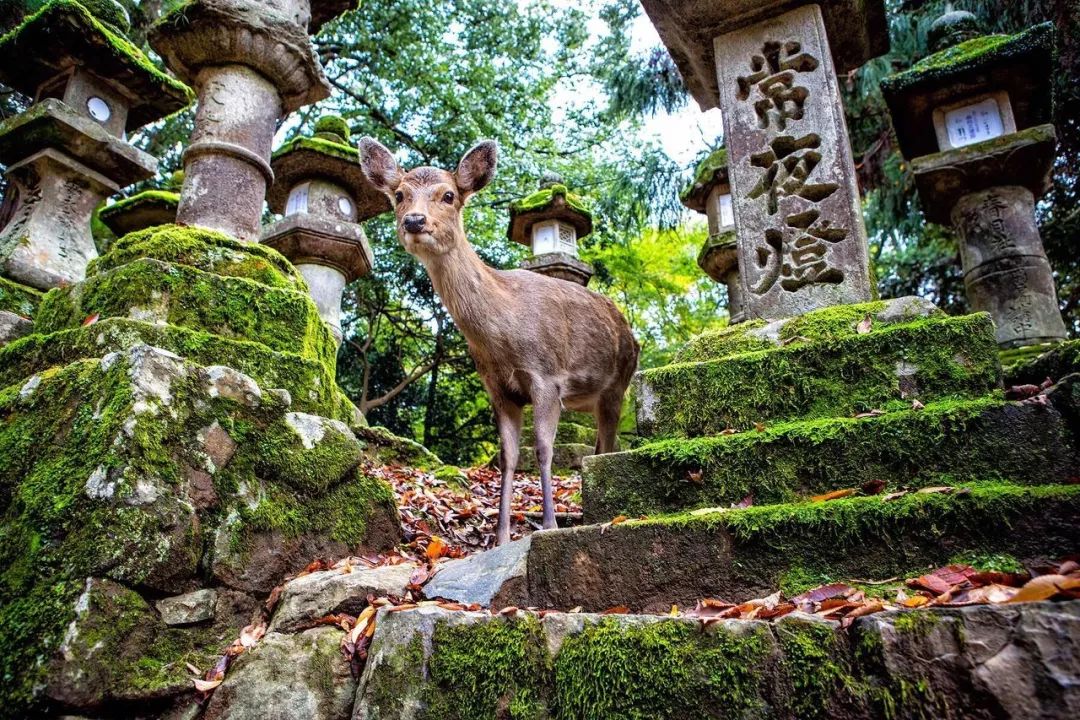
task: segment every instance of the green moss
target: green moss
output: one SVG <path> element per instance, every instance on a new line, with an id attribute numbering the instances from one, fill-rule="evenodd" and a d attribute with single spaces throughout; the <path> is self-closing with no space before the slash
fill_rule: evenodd
<path id="1" fill-rule="evenodd" d="M 948 563 L 953 564 L 969 565 L 979 572 L 1025 573 L 1027 568 L 1012 554 L 999 554 L 972 552 L 965 552 L 952 557 Z"/>
<path id="2" fill-rule="evenodd" d="M 315 134 L 328 134 L 334 136 L 339 139 L 339 142 L 348 142 L 351 135 L 351 131 L 347 122 L 340 115 L 326 115 L 319 118 L 314 127 Z"/>
<path id="3" fill-rule="evenodd" d="M 366 443 L 365 454 L 374 464 L 408 466 L 423 470 L 433 470 L 439 468 L 443 463 L 434 453 L 415 441 L 397 436 L 386 428 L 375 426 L 376 427 L 352 428 L 357 437 Z"/>
<path id="4" fill-rule="evenodd" d="M 804 720 L 833 717 L 833 705 L 841 698 L 861 695 L 863 690 L 858 680 L 853 677 L 852 670 L 833 626 L 823 622 L 795 620 L 790 619 L 776 625 L 776 633 L 783 656 L 783 666 L 793 688 L 790 704 L 792 716 Z"/>
<path id="5" fill-rule="evenodd" d="M 1037 52 L 1049 53 L 1053 47 L 1054 25 L 1050 22 L 1037 25 L 1017 35 L 992 35 L 976 38 L 941 51 L 921 60 L 910 69 L 886 79 L 881 85 L 889 92 L 898 93 L 929 82 L 942 83 L 963 74 L 997 65 L 1006 65 L 1021 57 Z"/>
<path id="6" fill-rule="evenodd" d="M 1051 347 L 1037 346 L 1031 349 L 1031 354 L 1023 357 L 1022 350 L 1006 351 L 1014 354 L 1005 370 L 1006 386 L 1025 384 L 1040 384 L 1048 378 L 1057 381 L 1080 370 L 1080 340 L 1069 340 Z"/>
<path id="7" fill-rule="evenodd" d="M 677 364 L 719 359 L 731 355 L 770 349 L 777 347 L 775 343 L 766 338 L 750 332 L 766 326 L 765 320 L 752 320 L 741 324 L 708 331 L 691 339 L 687 344 L 676 353 L 673 362 Z"/>
<path id="8" fill-rule="evenodd" d="M 602 521 L 620 514 L 635 516 L 687 509 L 734 505 L 750 494 L 757 505 L 776 503 L 874 481 L 884 481 L 890 489 L 999 478 L 1022 478 L 1031 483 L 1055 483 L 1066 470 L 1065 429 L 1055 414 L 1007 403 L 993 396 L 973 401 L 944 400 L 917 410 L 907 409 L 867 418 L 833 418 L 785 423 L 727 436 L 660 440 L 626 452 L 592 459 L 582 474 L 587 521 Z M 1016 436 L 1031 438 L 1016 444 Z"/>
<path id="9" fill-rule="evenodd" d="M 510 213 L 511 217 L 525 213 L 541 211 L 550 208 L 558 197 L 564 198 L 567 206 L 589 218 L 593 217 L 591 211 L 577 195 L 570 193 L 566 186 L 561 184 L 554 184 L 515 201 L 510 204 Z"/>
<path id="10" fill-rule="evenodd" d="M 632 627 L 611 618 L 587 627 L 583 632 L 567 637 L 554 664 L 559 720 L 652 720 L 714 717 L 721 718 L 759 718 L 765 709 L 762 698 L 765 661 L 769 651 L 767 632 L 761 625 L 736 630 L 726 626 L 711 628 L 705 634 L 692 624 L 680 622 L 660 622 Z"/>
<path id="11" fill-rule="evenodd" d="M 954 318 L 929 318 L 886 326 L 866 334 L 809 342 L 797 341 L 772 349 L 738 354 L 705 362 L 679 363 L 643 372 L 652 394 L 652 434 L 694 436 L 718 434 L 729 428 L 740 430 L 754 427 L 755 423 L 773 423 L 800 418 L 847 417 L 877 409 L 886 410 L 910 405 L 912 396 L 928 402 L 947 397 L 977 397 L 993 391 L 1000 384 L 992 322 L 986 314 Z M 821 328 L 806 328 L 811 331 L 826 332 Z M 723 338 L 718 344 L 726 344 L 731 338 Z"/>
<path id="12" fill-rule="evenodd" d="M 177 192 L 158 190 L 146 190 L 125 198 L 105 207 L 100 211 L 99 215 L 104 218 L 131 210 L 133 208 L 149 204 L 161 205 L 174 208 L 178 206 L 180 196 Z"/>
<path id="13" fill-rule="evenodd" d="M 8 311 L 27 318 L 32 318 L 44 294 L 36 289 L 12 281 L 0 276 L 0 311 Z"/>
<path id="14" fill-rule="evenodd" d="M 711 186 L 717 182 L 726 182 L 728 173 L 728 152 L 726 148 L 720 148 L 701 161 L 695 170 L 692 182 L 680 192 L 680 200 L 685 201 L 693 195 L 705 195 L 711 190 Z"/>
<path id="15" fill-rule="evenodd" d="M 442 622 L 437 625 L 432 637 L 432 651 L 427 664 L 430 682 L 426 684 L 423 700 L 426 707 L 422 717 L 434 720 L 495 720 L 500 717 L 515 720 L 540 720 L 546 718 L 551 671 L 544 635 L 538 620 L 530 615 L 516 620 L 496 619 L 480 624 L 459 626 Z"/>
<path id="16" fill-rule="evenodd" d="M 273 158 L 276 159 L 286 154 L 299 150 L 308 150 L 351 162 L 359 162 L 360 156 L 359 149 L 350 145 L 320 137 L 310 137 L 302 136 L 286 143 L 273 153 Z"/>
<path id="17" fill-rule="evenodd" d="M 931 612 L 915 610 L 900 614 L 894 620 L 893 625 L 898 633 L 914 635 L 925 638 L 939 624 L 939 617 Z"/>
<path id="18" fill-rule="evenodd" d="M 326 420 L 296 415 L 290 415 L 267 428 L 262 437 L 259 449 L 256 470 L 260 476 L 276 480 L 302 493 L 321 494 L 337 482 L 350 470 L 356 467 L 361 457 L 361 445 L 345 426 Z M 321 438 L 312 442 L 312 447 L 308 447 L 293 424 L 308 425 L 319 422 L 321 429 Z"/>

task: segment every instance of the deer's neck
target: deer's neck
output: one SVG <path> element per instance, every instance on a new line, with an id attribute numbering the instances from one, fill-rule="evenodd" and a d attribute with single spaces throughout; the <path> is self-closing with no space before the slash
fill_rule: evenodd
<path id="1" fill-rule="evenodd" d="M 435 289 L 455 323 L 468 340 L 479 341 L 486 335 L 485 328 L 491 321 L 492 311 L 502 306 L 504 294 L 493 269 L 486 265 L 468 242 L 461 240 L 449 253 L 428 259 L 424 263 Z"/>

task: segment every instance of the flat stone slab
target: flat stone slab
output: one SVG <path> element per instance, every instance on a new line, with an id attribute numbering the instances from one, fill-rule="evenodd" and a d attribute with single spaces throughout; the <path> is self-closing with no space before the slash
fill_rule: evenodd
<path id="1" fill-rule="evenodd" d="M 217 592 L 212 589 L 204 589 L 180 595 L 164 598 L 156 602 L 155 606 L 161 616 L 162 621 L 168 626 L 185 625 L 206 621 L 214 618 L 214 609 L 217 602 Z"/>
<path id="2" fill-rule="evenodd" d="M 5 310 L 0 310 L 0 347 L 29 334 L 33 331 L 33 323 L 28 319 L 13 312 Z"/>
<path id="3" fill-rule="evenodd" d="M 440 564 L 434 576 L 424 587 L 425 596 L 432 599 L 437 598 L 469 605 L 474 604 L 497 608 L 527 604 L 526 567 L 531 542 L 530 535 L 520 540 L 506 544 L 485 552 L 476 553 L 468 557 Z"/>
<path id="4" fill-rule="evenodd" d="M 843 488 L 857 488 L 870 481 L 883 483 L 883 491 L 1003 477 L 1014 478 L 1025 484 L 1054 484 L 1074 475 L 1069 420 L 1051 405 L 1004 402 L 990 396 L 984 399 L 961 402 L 950 400 L 862 418 L 831 418 L 784 423 L 731 435 L 660 440 L 626 452 L 587 457 L 582 474 L 582 501 L 586 522 L 605 522 L 619 515 L 634 517 L 737 504 L 749 496 L 756 505 L 787 502 Z"/>
<path id="5" fill-rule="evenodd" d="M 636 611 L 665 612 L 674 604 L 690 606 L 703 597 L 717 597 L 731 601 L 767 596 L 792 578 L 881 579 L 905 576 L 928 566 L 939 567 L 966 553 L 1014 555 L 1017 559 L 1043 562 L 1072 554 L 1080 544 L 1080 485 L 1023 486 L 971 483 L 963 494 L 910 493 L 895 500 L 880 496 L 688 513 L 610 525 L 534 532 L 527 565 L 529 606 L 565 610 L 579 606 L 597 612 L 621 605 Z"/>
<path id="6" fill-rule="evenodd" d="M 347 573 L 337 570 L 312 573 L 286 583 L 270 625 L 270 632 L 292 632 L 326 615 L 341 613 L 357 615 L 368 605 L 367 596 L 404 596 L 415 566 L 409 565 L 395 565 L 375 568 L 354 567 Z"/>
<path id="7" fill-rule="evenodd" d="M 951 318 L 921 317 L 907 322 L 876 323 L 871 304 L 830 308 L 803 325 L 794 320 L 781 327 L 748 323 L 746 328 L 700 340 L 697 350 L 686 353 L 689 359 L 713 352 L 719 359 L 689 360 L 641 372 L 637 382 L 637 415 L 639 435 L 652 436 L 702 436 L 792 420 L 828 417 L 850 417 L 864 412 L 910 407 L 915 398 L 926 404 L 942 398 L 978 398 L 999 388 L 1000 371 L 993 325 L 987 314 Z M 855 330 L 864 321 L 865 333 Z"/>
<path id="8" fill-rule="evenodd" d="M 353 711 L 352 720 L 397 720 L 455 716 L 452 708 L 469 707 L 481 717 L 497 717 L 507 706 L 529 710 L 529 717 L 563 716 L 589 718 L 712 718 L 719 707 L 731 718 L 877 720 L 931 716 L 959 720 L 972 708 L 991 708 L 984 717 L 1006 719 L 1072 719 L 1080 708 L 1080 601 L 882 613 L 857 620 L 849 629 L 796 612 L 775 623 L 734 620 L 703 625 L 697 620 L 656 616 L 518 613 L 509 617 L 425 607 L 397 613 L 381 612 Z"/>

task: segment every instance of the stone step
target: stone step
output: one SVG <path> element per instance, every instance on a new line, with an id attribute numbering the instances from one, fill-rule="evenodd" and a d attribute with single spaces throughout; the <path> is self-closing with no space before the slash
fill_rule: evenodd
<path id="1" fill-rule="evenodd" d="M 225 276 L 151 258 L 142 258 L 91 276 L 86 281 L 48 293 L 35 314 L 35 331 L 44 334 L 81 326 L 88 318 L 124 317 L 197 330 L 233 339 L 258 342 L 275 351 L 295 353 L 331 365 L 336 361 L 337 347 L 329 329 L 321 319 L 316 306 L 303 289 L 269 287 L 248 278 Z"/>
<path id="2" fill-rule="evenodd" d="M 425 589 L 428 597 L 474 603 L 487 596 L 517 606 L 566 610 L 577 607 L 599 612 L 622 604 L 634 611 L 665 612 L 674 604 L 684 608 L 707 596 L 733 601 L 765 596 L 781 588 L 808 587 L 832 581 L 879 580 L 922 574 L 927 569 L 974 556 L 1007 555 L 1020 561 L 1043 562 L 1074 554 L 1080 546 L 1080 485 L 1025 486 L 997 483 L 971 483 L 952 493 L 911 493 L 895 499 L 878 496 L 689 513 L 615 524 L 543 531 L 499 549 L 500 556 L 489 559 L 486 552 L 446 563 Z M 468 579 L 484 575 L 481 587 Z"/>
<path id="3" fill-rule="evenodd" d="M 516 613 L 510 616 L 448 611 L 429 606 L 400 612 L 381 611 L 352 711 L 353 720 L 393 720 L 461 717 L 459 708 L 469 708 L 469 717 L 490 717 L 682 720 L 688 718 L 765 718 L 779 720 L 876 720 L 931 717 L 952 720 L 969 717 L 971 708 L 988 708 L 985 718 L 1063 720 L 1080 714 L 1080 666 L 1074 660 L 1080 653 L 1080 600 L 883 613 L 858 619 L 848 628 L 804 614 L 791 614 L 774 623 L 733 620 L 704 625 L 697 620 L 656 616 Z M 300 672 L 298 684 L 290 674 L 273 673 L 271 663 L 305 668 L 311 640 L 303 636 L 272 637 L 265 660 L 259 650 L 241 657 L 209 707 L 245 697 L 252 703 L 264 694 L 291 699 L 300 689 L 315 696 L 317 684 Z M 328 698 L 340 695 L 333 684 L 320 692 Z M 276 648 L 295 647 L 291 656 Z M 261 683 L 260 692 L 243 687 Z"/>
<path id="4" fill-rule="evenodd" d="M 870 481 L 885 481 L 889 489 L 1011 477 L 1024 484 L 1053 484 L 1075 475 L 1067 423 L 1057 408 L 1047 404 L 1019 404 L 988 397 L 977 400 L 947 400 L 867 418 L 832 418 L 779 424 L 731 435 L 656 441 L 631 451 L 591 457 L 584 462 L 582 496 L 586 522 L 603 522 L 620 515 L 634 517 L 737 504 L 749 495 L 758 505 L 782 502 L 844 488 L 857 488 Z"/>
<path id="5" fill-rule="evenodd" d="M 846 323 L 853 320 L 850 307 L 815 312 L 819 325 L 799 325 L 815 318 L 790 320 L 775 332 L 772 325 L 743 331 L 740 341 L 766 334 L 782 346 L 749 351 L 731 348 L 735 335 L 725 337 L 722 349 L 710 349 L 722 358 L 687 361 L 639 373 L 636 390 L 639 433 L 654 436 L 701 436 L 718 434 L 727 429 L 746 430 L 760 423 L 827 417 L 847 417 L 872 410 L 910 405 L 914 398 L 926 403 L 946 397 L 976 398 L 1000 387 L 1000 372 L 992 322 L 987 314 L 950 318 L 935 315 L 875 326 L 862 335 L 854 330 L 829 334 L 819 326 L 829 327 L 834 316 L 844 317 Z M 699 358 L 707 354 L 704 350 L 684 355 Z M 787 331 L 801 333 L 786 338 Z"/>
<path id="6" fill-rule="evenodd" d="M 1080 372 L 1080 340 L 1072 340 L 1052 345 L 1047 344 L 1003 351 L 1000 354 L 1004 368 L 1006 386 L 1030 384 L 1040 385 L 1048 378 L 1057 381 L 1068 375 Z"/>
<path id="7" fill-rule="evenodd" d="M 553 453 L 552 466 L 554 474 L 569 474 L 581 470 L 584 458 L 592 455 L 595 449 L 594 445 L 589 445 L 574 443 L 557 443 L 553 447 Z M 539 472 L 535 449 L 531 446 L 521 446 L 517 472 L 535 473 Z"/>
<path id="8" fill-rule="evenodd" d="M 294 409 L 335 418 L 350 423 L 362 422 L 354 406 L 336 386 L 333 366 L 289 352 L 277 352 L 260 343 L 232 339 L 192 329 L 118 317 L 107 317 L 91 325 L 62 330 L 47 335 L 35 334 L 20 339 L 0 348 L 0 388 L 23 382 L 36 372 L 65 365 L 78 360 L 97 358 L 142 344 L 164 349 L 200 365 L 227 365 L 253 378 L 261 387 L 286 389 L 290 394 Z"/>

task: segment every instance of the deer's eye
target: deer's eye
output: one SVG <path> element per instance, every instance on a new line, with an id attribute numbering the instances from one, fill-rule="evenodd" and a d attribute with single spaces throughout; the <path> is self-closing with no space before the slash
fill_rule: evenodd
<path id="1" fill-rule="evenodd" d="M 395 194 L 395 199 L 397 203 L 399 203 L 403 202 L 404 197 L 402 192 L 398 190 Z"/>
<path id="2" fill-rule="evenodd" d="M 451 204 L 454 202 L 455 197 L 453 192 L 447 192 L 443 195 L 442 200 L 444 203 Z"/>

